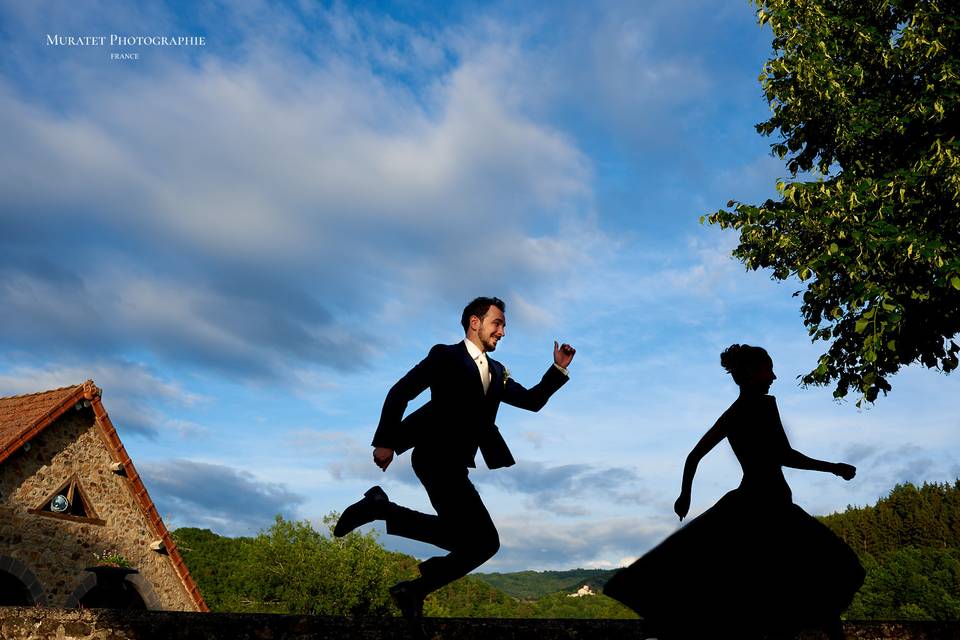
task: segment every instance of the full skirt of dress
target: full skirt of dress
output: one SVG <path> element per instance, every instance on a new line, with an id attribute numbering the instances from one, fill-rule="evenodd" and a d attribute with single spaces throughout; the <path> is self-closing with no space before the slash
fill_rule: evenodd
<path id="1" fill-rule="evenodd" d="M 863 582 L 865 573 L 855 553 L 827 527 L 788 500 L 761 499 L 742 488 L 729 492 L 710 508 L 625 569 L 614 575 L 604 588 L 604 593 L 636 611 L 651 629 L 676 630 L 681 637 L 703 631 L 774 632 L 817 626 L 839 617 Z"/>

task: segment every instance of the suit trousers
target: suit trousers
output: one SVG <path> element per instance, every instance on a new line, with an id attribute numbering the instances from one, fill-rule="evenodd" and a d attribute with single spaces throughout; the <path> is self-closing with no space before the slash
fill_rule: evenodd
<path id="1" fill-rule="evenodd" d="M 431 558 L 418 565 L 424 585 L 431 592 L 465 575 L 482 564 L 497 552 L 500 545 L 498 533 L 478 492 L 469 478 L 467 466 L 444 460 L 441 456 L 415 449 L 412 454 L 412 467 L 426 490 L 436 515 L 427 514 L 399 506 L 392 508 L 386 519 L 387 533 L 431 544 L 450 552 L 446 555 Z"/>

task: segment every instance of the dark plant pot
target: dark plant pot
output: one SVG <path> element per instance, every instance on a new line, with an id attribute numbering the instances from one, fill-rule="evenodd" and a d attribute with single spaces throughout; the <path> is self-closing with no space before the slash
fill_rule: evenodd
<path id="1" fill-rule="evenodd" d="M 97 584 L 101 586 L 113 585 L 119 582 L 123 582 L 127 575 L 138 573 L 138 569 L 127 567 L 121 567 L 109 565 L 94 565 L 83 570 L 94 573 L 97 579 Z"/>
<path id="2" fill-rule="evenodd" d="M 82 606 L 90 608 L 143 608 L 143 602 L 133 585 L 126 582 L 126 576 L 137 573 L 138 569 L 103 565 L 84 568 L 96 576 L 96 585 L 81 601 Z"/>

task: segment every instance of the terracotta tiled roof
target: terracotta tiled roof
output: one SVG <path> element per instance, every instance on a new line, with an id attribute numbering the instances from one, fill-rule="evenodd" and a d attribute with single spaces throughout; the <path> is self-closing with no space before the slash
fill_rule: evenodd
<path id="1" fill-rule="evenodd" d="M 200 611 L 209 611 L 179 552 L 122 443 L 101 401 L 101 390 L 95 386 L 91 379 L 82 384 L 31 394 L 0 398 L 0 464 L 32 438 L 56 421 L 63 414 L 81 400 L 91 407 L 114 461 L 122 463 L 128 487 L 134 499 L 162 542 L 163 546 L 184 586 Z"/>
<path id="2" fill-rule="evenodd" d="M 0 463 L 17 450 L 25 442 L 38 433 L 57 417 L 83 397 L 84 385 L 74 385 L 44 392 L 0 398 Z"/>

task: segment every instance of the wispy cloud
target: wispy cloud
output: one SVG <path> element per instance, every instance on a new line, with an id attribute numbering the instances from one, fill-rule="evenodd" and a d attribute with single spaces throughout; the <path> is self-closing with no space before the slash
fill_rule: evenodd
<path id="1" fill-rule="evenodd" d="M 150 494 L 168 525 L 174 528 L 181 526 L 193 526 L 209 528 L 225 535 L 250 535 L 269 526 L 275 516 L 296 517 L 296 509 L 305 499 L 281 484 L 260 480 L 251 472 L 217 464 L 178 459 L 169 461 L 143 463 L 138 466 Z"/>
<path id="2" fill-rule="evenodd" d="M 480 569 L 484 571 L 495 571 L 518 566 L 539 570 L 579 567 L 615 568 L 642 554 L 677 528 L 668 519 L 654 520 L 631 518 L 600 519 L 576 524 L 559 523 L 552 521 L 537 522 L 527 517 L 511 517 L 498 522 L 502 544 L 501 552 Z"/>
<path id="3" fill-rule="evenodd" d="M 594 515 L 592 499 L 615 505 L 624 510 L 650 504 L 655 499 L 644 486 L 644 482 L 633 469 L 585 464 L 574 464 L 551 466 L 538 462 L 521 460 L 513 467 L 503 472 L 478 473 L 476 481 L 480 484 L 496 487 L 510 493 L 524 495 L 530 509 L 568 515 Z"/>
<path id="4" fill-rule="evenodd" d="M 175 417 L 178 412 L 190 407 L 205 403 L 208 399 L 176 382 L 165 378 L 152 368 L 140 363 L 117 361 L 94 361 L 87 366 L 61 365 L 51 362 L 41 366 L 30 364 L 18 364 L 0 373 L 0 395 L 13 395 L 40 391 L 79 384 L 91 378 L 104 392 L 104 404 L 111 416 L 111 420 L 121 434 L 136 434 L 153 438 L 172 432 L 182 436 L 190 436 L 204 430 L 202 426 Z"/>

